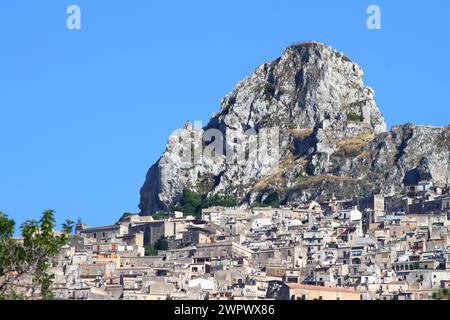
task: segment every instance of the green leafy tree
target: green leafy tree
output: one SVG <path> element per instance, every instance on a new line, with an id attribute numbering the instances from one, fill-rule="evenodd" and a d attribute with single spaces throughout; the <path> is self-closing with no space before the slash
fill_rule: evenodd
<path id="1" fill-rule="evenodd" d="M 178 204 L 174 209 L 177 211 L 181 211 L 182 212 L 186 215 L 190 215 L 199 216 L 201 211 L 201 208 L 202 198 L 200 194 L 186 188 L 186 189 L 183 190 L 182 198 L 180 200 Z"/>
<path id="2" fill-rule="evenodd" d="M 154 220 L 163 220 L 168 218 L 168 213 L 167 213 L 163 211 L 159 211 L 152 215 L 152 216 Z"/>
<path id="3" fill-rule="evenodd" d="M 13 220 L 9 219 L 7 215 L 0 212 L 0 299 L 8 298 L 7 290 L 8 292 L 8 285 L 12 280 L 13 273 L 22 273 L 24 268 L 25 253 L 22 247 L 18 246 L 12 238 L 14 231 L 15 223 Z M 18 299 L 22 297 L 12 292 L 9 295 L 9 299 Z"/>
<path id="4" fill-rule="evenodd" d="M 202 208 L 206 208 L 214 206 L 233 207 L 237 206 L 237 202 L 235 199 L 227 197 L 223 197 L 216 195 L 209 197 L 193 191 L 189 189 L 184 189 L 182 196 L 178 203 L 174 208 L 174 210 L 183 212 L 186 215 L 192 215 L 198 217 L 201 215 Z"/>
<path id="5" fill-rule="evenodd" d="M 63 231 L 68 235 L 70 235 L 72 232 L 74 228 L 75 222 L 70 219 L 66 219 L 62 225 Z"/>
<path id="6" fill-rule="evenodd" d="M 158 255 L 158 251 L 160 250 L 165 251 L 163 250 L 168 250 L 169 246 L 169 245 L 168 241 L 163 237 L 165 236 L 161 236 L 155 243 L 152 247 L 152 245 L 148 245 L 144 247 L 146 256 L 156 256 Z"/>
<path id="7" fill-rule="evenodd" d="M 148 245 L 144 247 L 145 251 L 145 256 L 157 256 L 157 250 L 153 247 L 155 246 Z"/>
<path id="8" fill-rule="evenodd" d="M 233 207 L 237 206 L 237 202 L 236 200 L 232 198 L 222 197 L 218 195 L 214 195 L 214 196 L 206 198 L 202 200 L 202 208 L 206 208 L 215 206 L 228 207 Z"/>
<path id="9" fill-rule="evenodd" d="M 269 83 L 265 83 L 264 86 L 264 94 L 266 98 L 267 99 L 268 99 L 274 96 L 276 89 L 274 85 L 275 84 Z"/>
<path id="10" fill-rule="evenodd" d="M 0 299 L 26 299 L 23 295 L 16 292 L 15 287 L 18 283 L 24 283 L 28 288 L 27 297 L 33 298 L 52 299 L 53 295 L 51 289 L 53 278 L 48 272 L 50 266 L 54 257 L 58 254 L 61 247 L 67 243 L 68 236 L 72 231 L 74 223 L 70 220 L 66 220 L 63 225 L 63 232 L 59 234 L 54 232 L 55 223 L 54 210 L 46 210 L 39 221 L 31 220 L 27 220 L 21 227 L 23 240 L 19 241 L 13 238 L 15 222 L 6 215 L 0 212 Z M 31 285 L 26 281 L 27 277 L 31 277 Z"/>
<path id="11" fill-rule="evenodd" d="M 446 288 L 444 288 L 437 292 L 434 292 L 432 295 L 432 299 L 435 300 L 450 300 L 450 291 Z"/>
<path id="12" fill-rule="evenodd" d="M 154 248 L 157 250 L 168 250 L 169 245 L 167 240 L 162 236 L 156 242 Z"/>
<path id="13" fill-rule="evenodd" d="M 351 112 L 347 114 L 347 119 L 348 121 L 357 122 L 363 122 L 364 120 L 364 116 L 362 115 L 357 114 L 352 112 Z"/>
<path id="14" fill-rule="evenodd" d="M 274 208 L 278 208 L 280 207 L 280 203 L 279 196 L 277 192 L 273 192 L 263 201 L 263 205 L 265 205 Z"/>

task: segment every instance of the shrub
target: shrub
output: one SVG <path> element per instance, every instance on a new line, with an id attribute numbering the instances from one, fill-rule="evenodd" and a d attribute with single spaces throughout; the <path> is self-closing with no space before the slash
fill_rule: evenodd
<path id="1" fill-rule="evenodd" d="M 215 195 L 211 197 L 206 197 L 206 196 L 188 189 L 184 189 L 182 197 L 178 203 L 174 208 L 174 210 L 183 212 L 186 215 L 192 215 L 198 217 L 201 215 L 201 209 L 214 206 L 233 207 L 237 206 L 237 202 L 236 199 L 227 197 L 222 197 L 218 195 Z"/>
<path id="2" fill-rule="evenodd" d="M 202 208 L 206 208 L 216 206 L 229 207 L 233 207 L 237 206 L 237 202 L 235 199 L 226 197 L 222 197 L 217 195 L 211 196 L 213 197 L 203 199 L 202 204 Z"/>
<path id="3" fill-rule="evenodd" d="M 148 245 L 144 247 L 145 251 L 145 256 L 156 256 L 158 255 L 158 251 L 160 250 L 165 251 L 163 250 L 168 250 L 169 246 L 169 245 L 168 241 L 163 237 L 165 236 L 161 236 L 155 243 L 152 247 L 152 245 Z"/>
<path id="4" fill-rule="evenodd" d="M 277 192 L 273 192 L 263 201 L 263 205 L 265 205 L 274 208 L 278 208 L 280 207 L 280 203 L 279 196 Z"/>
<path id="5" fill-rule="evenodd" d="M 435 300 L 450 300 L 450 293 L 448 289 L 444 288 L 437 292 L 434 292 L 432 295 L 432 299 Z"/>
<path id="6" fill-rule="evenodd" d="M 183 192 L 182 197 L 178 203 L 177 206 L 175 206 L 174 210 L 183 212 L 186 215 L 190 215 L 199 216 L 201 212 L 201 201 L 202 203 L 201 195 L 187 188 L 183 190 Z"/>
<path id="7" fill-rule="evenodd" d="M 267 98 L 273 97 L 275 93 L 275 86 L 273 84 L 269 83 L 265 83 L 264 86 L 264 94 L 266 97 Z"/>
<path id="8" fill-rule="evenodd" d="M 163 220 L 167 218 L 168 218 L 168 213 L 163 211 L 159 211 L 152 215 L 152 216 L 154 220 Z"/>
<path id="9" fill-rule="evenodd" d="M 157 250 L 152 246 L 147 245 L 147 246 L 144 247 L 145 251 L 145 256 L 157 256 Z"/>
<path id="10" fill-rule="evenodd" d="M 364 120 L 364 119 L 363 115 L 360 115 L 352 112 L 347 114 L 347 121 L 359 122 L 363 122 Z"/>
<path id="11" fill-rule="evenodd" d="M 169 245 L 167 240 L 162 236 L 156 241 L 154 248 L 157 250 L 168 250 Z"/>

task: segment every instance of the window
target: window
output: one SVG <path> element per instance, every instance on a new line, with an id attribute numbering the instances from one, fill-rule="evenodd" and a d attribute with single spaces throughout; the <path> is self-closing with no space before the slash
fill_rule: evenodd
<path id="1" fill-rule="evenodd" d="M 93 233 L 93 238 L 96 238 L 97 237 L 96 233 Z"/>

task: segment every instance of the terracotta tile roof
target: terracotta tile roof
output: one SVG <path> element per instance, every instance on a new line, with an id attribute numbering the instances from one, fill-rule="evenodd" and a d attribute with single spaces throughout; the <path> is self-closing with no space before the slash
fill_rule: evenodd
<path id="1" fill-rule="evenodd" d="M 321 291 L 336 292 L 349 293 L 353 293 L 358 294 L 359 292 L 355 290 L 351 289 L 342 288 L 326 287 L 321 286 L 307 285 L 296 283 L 288 283 L 287 286 L 291 289 L 297 289 L 314 290 Z"/>

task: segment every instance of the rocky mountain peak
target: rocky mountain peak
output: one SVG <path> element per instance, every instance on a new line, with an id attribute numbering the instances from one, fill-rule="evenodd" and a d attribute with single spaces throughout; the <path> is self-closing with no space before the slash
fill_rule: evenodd
<path id="1" fill-rule="evenodd" d="M 445 128 L 426 128 L 409 125 L 394 127 L 392 132 L 386 132 L 386 123 L 374 100 L 374 91 L 363 83 L 363 70 L 344 54 L 318 42 L 305 42 L 288 46 L 279 58 L 261 65 L 248 77 L 241 81 L 221 102 L 221 109 L 212 116 L 208 124 L 202 130 L 188 123 L 169 138 L 166 151 L 157 163 L 150 168 L 141 191 L 141 214 L 151 214 L 158 210 L 169 210 L 180 200 L 183 190 L 188 188 L 204 195 L 219 195 L 233 198 L 243 205 L 263 201 L 267 196 L 276 194 L 282 203 L 294 205 L 303 200 L 329 197 L 333 194 L 344 197 L 373 192 L 388 192 L 401 188 L 408 172 L 417 168 L 423 176 L 441 180 L 447 178 L 448 173 L 437 167 L 449 162 L 447 138 Z M 253 157 L 249 148 L 254 142 L 243 147 L 247 158 L 243 161 L 235 161 L 235 154 L 229 162 L 228 155 L 220 152 L 215 158 L 202 156 L 208 150 L 211 135 L 221 134 L 213 140 L 222 144 L 224 151 L 240 149 L 243 141 L 248 141 L 250 131 L 257 135 L 265 130 L 276 130 L 278 143 L 276 165 L 267 157 Z M 183 161 L 182 154 L 187 152 L 189 161 Z M 262 138 L 258 136 L 255 141 L 259 144 Z M 186 142 L 190 147 L 182 149 Z"/>
<path id="2" fill-rule="evenodd" d="M 275 123 L 284 125 L 290 129 L 314 128 L 319 125 L 324 125 L 332 128 L 336 131 L 348 132 L 349 120 L 354 133 L 358 131 L 369 131 L 378 133 L 386 131 L 386 124 L 374 101 L 374 93 L 372 89 L 364 85 L 362 79 L 363 73 L 360 67 L 347 58 L 344 54 L 332 49 L 325 45 L 314 42 L 308 42 L 293 45 L 288 47 L 280 58 L 259 66 L 252 75 L 239 83 L 233 91 L 222 100 L 221 111 L 213 119 L 229 126 L 247 127 L 270 126 Z"/>

